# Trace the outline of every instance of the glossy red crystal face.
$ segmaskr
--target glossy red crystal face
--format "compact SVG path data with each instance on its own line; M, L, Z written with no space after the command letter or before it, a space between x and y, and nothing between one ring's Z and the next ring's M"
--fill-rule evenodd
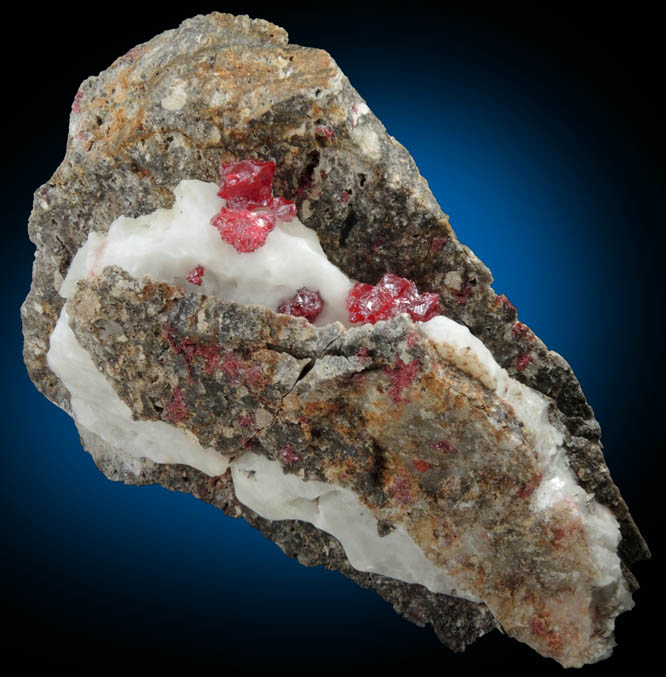
M188 273L186 277L187 281L197 286L201 286L205 270L203 266L198 265Z
M239 162L225 162L220 165L220 188L218 195L227 201L227 207L234 208L246 208L250 206L266 206L272 197L272 183L275 170L275 163L270 161L261 161L250 159L246 159Z
M268 208L273 211L277 219L287 222L291 221L296 214L296 206L295 202L286 199L286 198L278 196L279 197L273 197L268 204Z
M362 283L356 283L349 293L347 304L350 322L355 323L374 323L394 317L401 313L408 313L413 321L424 322L442 313L439 303L439 294L427 293L419 294L416 286L412 281L387 272L375 286Z
M270 232L275 228L276 220L291 221L296 214L296 203L281 197L272 197L272 183L275 170L275 162L246 159L239 162L227 162L220 165L221 186L218 195L226 200L226 206L211 220L211 224L218 229L223 240L233 246L240 253L250 253L263 246Z
M313 323L320 314L324 306L324 302L319 292L310 290L306 288L300 288L290 300L282 304L278 308L278 312L298 317L305 317L309 322Z

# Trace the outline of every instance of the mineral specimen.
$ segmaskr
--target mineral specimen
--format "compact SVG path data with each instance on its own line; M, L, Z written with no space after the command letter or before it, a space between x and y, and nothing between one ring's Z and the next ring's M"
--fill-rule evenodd
M326 52L289 45L285 31L267 22L217 13L194 18L136 48L81 86L73 105L66 158L51 180L37 191L29 226L37 251L31 291L22 308L27 368L40 391L74 417L84 445L107 478L138 484L155 483L192 494L253 525L300 562L335 569L379 593L415 624L432 624L440 640L457 651L496 626L565 666L580 666L611 654L615 616L631 607L636 584L627 565L650 554L603 462L599 427L568 364L518 321L515 306L492 290L490 272L458 239L405 149L390 137Z

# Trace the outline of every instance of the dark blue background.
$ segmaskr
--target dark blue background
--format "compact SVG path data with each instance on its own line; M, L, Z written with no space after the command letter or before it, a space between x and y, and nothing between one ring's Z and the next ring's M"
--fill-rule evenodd
M520 318L571 363L601 424L608 466L656 555L659 544L656 461L664 447L662 429L663 328L662 267L664 212L663 132L657 98L662 67L654 17L642 13L590 15L562 10L546 15L504 6L500 12L454 8L435 14L413 9L375 11L340 5L267 8L253 3L191 3L179 12L164 5L136 7L130 15L117 4L74 16L50 9L16 31L21 46L4 55L5 156L2 168L5 207L2 353L7 371L2 406L5 422L1 501L5 539L2 584L5 618L11 622L5 648L31 664L119 664L131 659L147 666L235 667L243 661L263 669L289 667L296 672L312 658L321 672L351 665L423 669L430 660L440 668L474 672L484 667L560 672L558 666L496 632L457 656L438 643L431 631L404 622L376 595L331 572L302 567L245 524L228 518L200 501L155 487L139 488L108 482L81 449L72 421L35 391L22 365L19 307L29 288L33 248L25 234L34 190L52 175L64 154L70 103L84 77L97 73L130 48L192 15L215 9L270 19L287 29L294 43L327 49L387 128L410 151L460 237L494 272L496 292L505 293L519 309ZM631 665L637 654L649 653L657 595L656 571L663 566L653 560L634 569L644 588L635 595L636 609L617 620L618 647L611 661L586 669L590 672Z

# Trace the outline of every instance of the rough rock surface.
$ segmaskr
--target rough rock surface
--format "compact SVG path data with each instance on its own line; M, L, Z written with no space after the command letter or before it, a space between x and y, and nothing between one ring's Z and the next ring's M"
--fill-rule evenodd
M73 258L90 231L106 232L116 216L138 216L173 204L172 188L183 178L216 181L219 161L252 157L277 162L275 193L297 199L300 221L317 231L326 255L350 277L373 285L387 270L413 280L419 288L439 292L446 315L470 328L511 376L552 398L565 435L568 458L583 488L614 512L622 529L620 552L626 566L650 554L604 464L598 425L568 364L518 321L515 307L492 290L490 272L457 238L406 150L388 134L326 52L288 44L286 32L267 22L220 14L194 18L130 51L99 76L84 81L73 102L66 158L49 182L36 191L29 229L37 250L31 291L22 308L25 339L24 357L33 381L44 395L69 412L69 394L46 363L49 339L64 302L57 292ZM333 446L353 462L347 481L378 506L385 500L375 465L378 452L369 438L350 446L339 426L325 429L327 444L312 443L312 419L306 436L289 405L291 397L307 397L308 380L325 376L326 356L335 363L336 375L352 382L350 401L357 407L364 378L386 379L387 397L391 398L391 370L399 369L393 345L412 330L403 320L383 325L374 334L372 368L357 356L364 342L339 337L334 324L324 332L311 330L305 321L281 318L265 309L224 306L227 346L202 333L196 337L251 370L249 352L233 356L246 340L256 341L262 369L246 384L248 416L262 407L271 413L271 425L240 431L231 422L244 414L233 406L226 412L205 406L206 370L202 361L187 361L176 348L185 337L182 321L202 299L163 285L144 286L111 269L95 286L82 284L72 302L72 325L77 337L96 361L113 362L125 374L136 372L132 351L114 349L109 333L90 330L101 317L114 317L137 342L168 357L152 375L157 390L146 389L144 378L111 378L119 395L140 419L163 419L174 388L182 386L187 413L171 423L189 427L203 443L230 451L255 442L267 455L277 458L288 443L303 460L306 475L318 479L325 468L339 467L341 457L320 463ZM212 479L190 468L135 460L80 426L82 442L108 478L139 484L158 482L169 489L191 492L236 517L242 516L302 563L333 568L377 591L416 624L431 623L444 643L457 650L497 625L487 606L430 592L423 587L353 570L337 540L300 521L267 522L236 500L228 473ZM112 289L136 292L160 305L162 322L147 334L150 323L130 315L148 306L117 301ZM310 412L328 426L331 413L322 411L322 393ZM414 344L409 353L427 369L428 351ZM209 312L220 313L220 301L211 299ZM339 431L334 445L326 435ZM626 568L630 588L636 584ZM230 390L227 401L237 403ZM337 340L338 350L327 352Z

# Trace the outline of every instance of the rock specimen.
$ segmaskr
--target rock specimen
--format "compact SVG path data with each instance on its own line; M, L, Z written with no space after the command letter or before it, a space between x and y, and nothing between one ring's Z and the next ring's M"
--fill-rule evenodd
M379 593L415 624L432 624L440 640L457 651L496 626L567 667L597 661L611 654L615 616L631 607L636 584L627 566L650 554L604 464L599 427L568 364L519 321L512 303L492 291L490 272L455 235L406 150L390 137L326 52L288 44L285 31L262 20L213 14L194 18L132 50L97 77L86 79L73 101L66 158L51 180L37 191L29 226L37 251L32 288L22 308L27 368L41 393L74 416L83 444L107 478L137 484L159 483L170 489L191 492L235 517L242 517L302 563L335 569Z

